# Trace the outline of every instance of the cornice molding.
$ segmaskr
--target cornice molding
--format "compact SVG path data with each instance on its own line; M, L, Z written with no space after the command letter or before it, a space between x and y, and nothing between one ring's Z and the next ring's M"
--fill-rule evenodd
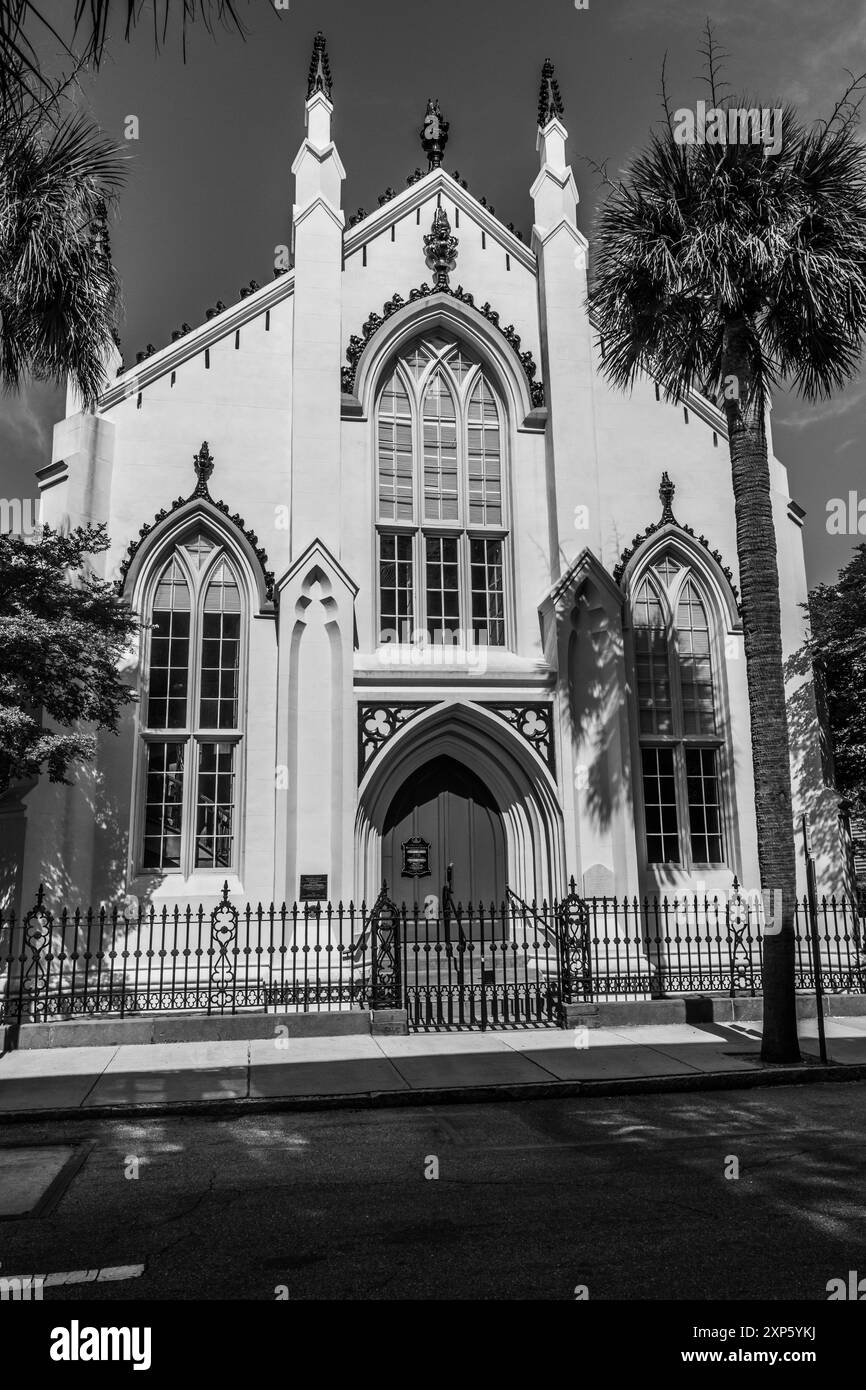
M97 410L102 413L141 391L167 373L176 370L186 362L270 309L294 292L294 270L281 275L183 336L122 373L99 399Z

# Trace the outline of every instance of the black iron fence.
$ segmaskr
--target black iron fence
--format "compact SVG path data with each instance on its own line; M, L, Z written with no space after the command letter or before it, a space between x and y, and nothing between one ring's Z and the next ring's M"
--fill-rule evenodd
M758 995L762 990L762 941L767 926L760 901L740 894L654 899L583 898L571 893L556 903L526 904L512 895L500 906L457 906L433 916L392 903L385 888L371 909L317 904L241 908L230 901L227 884L214 910L146 907L130 914L120 909L53 911L42 894L23 919L0 914L0 1023L181 1011L211 1013L407 1009L410 1027L420 1030L561 1025L568 1003L699 994ZM851 900L825 897L818 906L818 954L821 984L827 994L866 991L866 959L862 923ZM805 899L795 907L795 966L798 991L815 987L815 959L809 936L808 904Z

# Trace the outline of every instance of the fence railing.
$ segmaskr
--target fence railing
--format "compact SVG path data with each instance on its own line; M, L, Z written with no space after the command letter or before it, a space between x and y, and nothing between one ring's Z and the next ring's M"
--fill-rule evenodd
M574 891L557 903L525 904L511 895L503 905L459 905L435 916L392 903L385 888L371 909L317 904L239 907L230 901L227 883L217 908L143 908L130 915L119 909L53 911L40 890L36 903L22 919L0 913L0 1022L52 1021L79 1017L185 1011L225 1014L248 1010L280 1012L406 1008L413 1028L482 1027L561 1023L565 1004L602 1000L706 994L761 994L763 923L759 905L739 894L655 899L580 898ZM851 899L835 897L819 901L817 922L821 984L828 994L866 991L866 958L862 922ZM798 991L814 989L815 973L806 899L795 910L795 980Z

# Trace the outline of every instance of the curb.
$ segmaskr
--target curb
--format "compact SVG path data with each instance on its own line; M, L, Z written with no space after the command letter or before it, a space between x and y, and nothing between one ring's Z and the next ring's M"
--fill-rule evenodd
M866 1064L767 1065L749 1072L696 1073L674 1076L624 1078L601 1081L583 1080L521 1083L398 1091L376 1091L300 1097L241 1098L222 1100L140 1103L0 1112L0 1122L12 1124L28 1124L57 1121L186 1116L229 1117L248 1114L354 1109L416 1108L453 1104L476 1104L551 1099L557 1096L588 1099L618 1096L749 1089L761 1087L866 1081Z

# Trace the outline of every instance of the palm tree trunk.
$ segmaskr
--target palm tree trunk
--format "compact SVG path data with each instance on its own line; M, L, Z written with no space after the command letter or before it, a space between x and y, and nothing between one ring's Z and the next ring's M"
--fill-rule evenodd
M796 871L788 728L783 668L777 551L771 499L767 441L762 406L750 400L751 382L744 323L727 326L724 374L738 383L739 399L725 400L732 470L754 773L758 855L762 889L782 889L782 932L763 937L763 1029L762 1060L769 1062L794 1062L800 1059L795 1000L795 932Z

